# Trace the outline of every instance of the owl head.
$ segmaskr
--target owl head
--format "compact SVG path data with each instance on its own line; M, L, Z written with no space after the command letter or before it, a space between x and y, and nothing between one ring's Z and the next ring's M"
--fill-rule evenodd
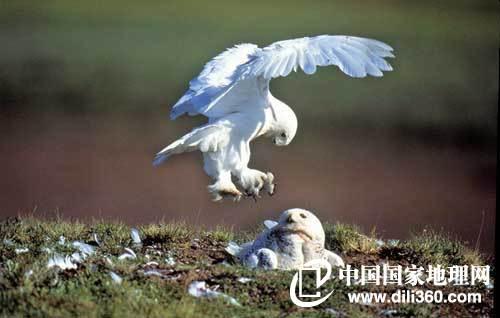
M280 217L276 228L287 233L292 233L297 234L307 240L317 242L324 246L325 240L325 233L320 221L312 212L298 208L292 208L294 209L289 209L283 212Z

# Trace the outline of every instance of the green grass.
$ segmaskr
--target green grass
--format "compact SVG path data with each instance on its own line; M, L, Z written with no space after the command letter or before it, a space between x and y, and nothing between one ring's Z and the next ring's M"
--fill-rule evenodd
M452 264L471 264L480 265L482 261L478 254L466 247L458 241L450 237L431 230L426 230L418 235L414 235L409 241L404 243L405 248L415 251L418 255L422 255L424 262L434 264L443 264L447 265Z
M330 279L324 288L336 291L326 302L313 309L299 309L289 299L289 285L294 272L252 270L238 265L224 250L230 240L245 241L260 229L245 233L236 233L220 227L210 231L179 223L175 224L157 223L138 227L143 245L134 244L130 236L130 228L124 224L96 221L86 224L77 221L43 220L30 217L6 219L0 223L0 317L67 317L71 316L94 317L201 317L330 317L328 310L333 309L348 317L381 317L386 309L396 309L399 316L410 317L444 316L457 315L461 316L492 315L492 290L481 287L474 287L486 297L483 303L475 306L417 305L409 304L391 307L384 305L368 306L348 303L346 293L350 291L378 290L374 287L348 286L337 279ZM445 266L455 264L486 264L481 255L447 236L428 231L422 233L405 242L382 243L374 234L364 235L355 226L340 224L326 224L327 247L339 251L348 264L367 265L382 262L424 265L438 263ZM79 240L95 246L96 252L79 264L77 269L61 271L45 266L52 253L69 254L74 253L73 240ZM222 299L208 299L194 298L187 293L187 287L193 280L204 280L210 287L219 286L218 290L236 299L242 306L232 305ZM119 256L127 246L137 253L137 259L118 260ZM124 278L121 284L114 283L109 275L111 271ZM156 270L162 277L146 276L148 270ZM237 280L241 277L252 278L250 282L242 283ZM173 258L176 264L169 264L165 258ZM18 253L20 248L28 248L28 252ZM66 238L64 244L59 243L61 235ZM454 287L453 291L470 291ZM96 235L100 244L94 242ZM159 263L147 265L151 261ZM383 291L392 291L386 287Z

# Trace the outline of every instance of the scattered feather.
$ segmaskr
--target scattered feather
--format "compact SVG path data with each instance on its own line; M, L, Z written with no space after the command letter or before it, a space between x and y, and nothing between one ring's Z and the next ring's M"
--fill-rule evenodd
M387 310L383 310L380 312L382 316L388 317L392 317L398 314L398 311L394 309L385 309Z
M154 261L149 261L151 262L148 262L144 265L150 266L155 265L156 266L160 265L158 263Z
M71 255L71 257L72 261L76 263L79 263L83 262L84 258L85 257L82 257L80 253L76 252Z
M26 253L30 250L27 248L16 248L15 251L16 254L19 254Z
M47 266L48 268L57 267L58 267L63 270L71 269L75 269L77 268L77 264L73 262L72 257L68 256L55 255L49 259Z
M128 253L123 253L125 254L121 254L118 258L120 260L131 259L133 259L136 258L132 255Z
M225 294L208 288L205 281L194 281L189 285L188 290L189 294L195 297L210 298L223 298L225 299L230 303L234 305L241 306L238 301L234 298Z
M80 241L75 241L71 244L73 244L73 246L79 250L82 256L82 258L85 258L91 255L95 252L95 248L92 246L88 244L84 243Z
M101 243L99 239L97 234L95 233L94 232L92 236L94 241L98 246L101 246Z
M387 241L388 245L392 246L393 247L397 246L399 244L399 240L395 239L391 239Z
M10 246L14 245L14 242L10 239L4 239L3 241L4 245Z
M149 271L145 271L144 274L146 276L155 276L163 278L165 277L167 277L158 271L156 270L147 270Z
M128 248L124 248L126 252L128 252L130 254L135 258L136 258L136 254L132 249Z
M329 314L335 317L339 317L343 315L341 312L332 308L326 308L324 311L324 312Z
M28 278L33 275L33 270L29 269L31 270L26 271L24 275L27 279Z
M119 256L118 257L119 260L134 259L134 256L128 253L124 253Z
M120 260L129 259L133 259L137 258L137 257L134 251L129 248L125 248L126 253L121 254L118 258Z
M174 263L176 263L174 258L171 256L167 257L165 260L166 264L172 266L176 264Z
M241 277L237 279L238 282L243 283L247 283L251 281L253 281L253 279L245 277Z
M181 278L181 274L173 275L169 275L172 273L169 273L165 274L155 269L151 269L153 270L148 270L143 273L146 276L154 276L162 278L162 279L177 280Z
M65 237L61 235L59 238L58 243L60 245L64 245L66 241Z
M121 284L123 280L119 275L112 271L110 271L109 274L114 283L119 284Z
M139 232L136 228L132 228L131 231L131 237L134 244L141 244L142 242L140 237Z

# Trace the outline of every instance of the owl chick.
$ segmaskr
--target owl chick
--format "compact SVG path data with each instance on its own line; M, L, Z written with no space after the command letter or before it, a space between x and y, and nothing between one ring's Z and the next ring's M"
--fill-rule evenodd
M229 245L226 250L231 254L237 257L244 265L252 268L275 269L283 269L288 270L301 268L306 263L314 259L325 259L333 266L339 266L343 267L344 263L341 257L325 248L325 233L321 223L317 217L309 211L302 209L295 208L284 211L281 215L278 222L270 221L264 221L266 229L257 237L255 241L246 243L240 246L232 242Z

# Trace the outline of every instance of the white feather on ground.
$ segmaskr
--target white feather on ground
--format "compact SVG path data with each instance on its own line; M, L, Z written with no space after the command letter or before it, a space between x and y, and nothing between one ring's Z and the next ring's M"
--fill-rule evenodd
M202 281L193 281L188 287L188 293L194 297L213 298L221 298L226 299L229 303L238 306L242 305L234 298L223 293L211 289L206 286L206 282Z
M131 238L133 243L136 244L141 244L142 242L140 237L139 232L136 228L132 228L131 231Z
M72 258L73 257L67 256L55 255L48 259L47 268L57 267L61 269L61 270L76 269L77 265Z
M112 271L110 271L109 274L113 282L117 284L121 284L123 280L123 278L119 276L119 275Z
M95 248L91 245L84 243L80 241L74 241L72 244L74 247L78 249L82 257L85 258L91 255L95 252Z
M120 260L130 259L134 259L137 258L136 254L132 249L128 248L124 248L125 252L126 253L121 254L118 258Z

